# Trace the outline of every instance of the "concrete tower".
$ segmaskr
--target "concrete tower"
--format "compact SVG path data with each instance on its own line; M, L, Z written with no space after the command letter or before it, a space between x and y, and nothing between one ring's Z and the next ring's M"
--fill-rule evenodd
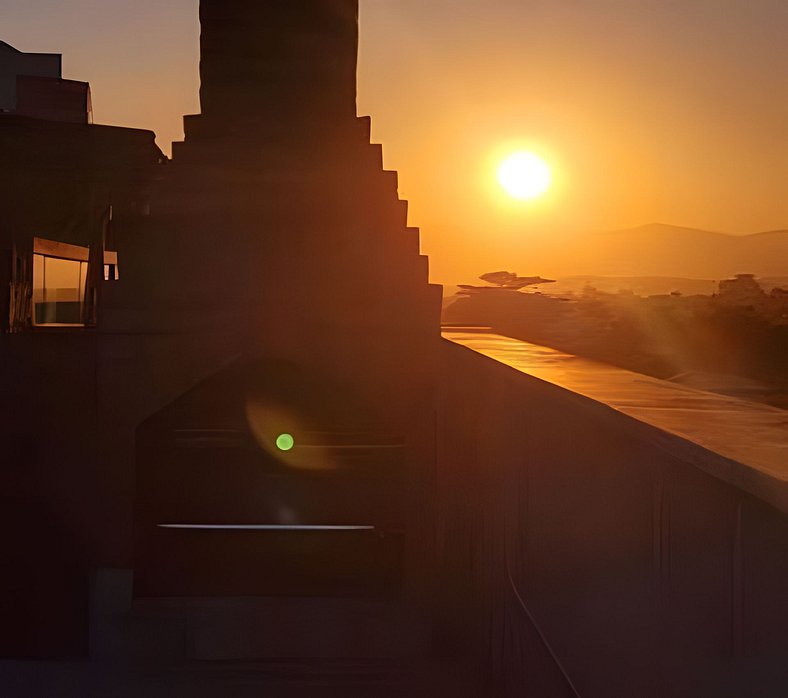
M231 132L248 134L250 130L258 137L281 137L287 134L300 138L320 138L353 120L356 114L356 82L358 27L358 0L298 0L271 2L251 2L244 0L206 0L201 3L200 14L202 25L200 66L202 118L207 124L206 129L215 134Z
M381 146L370 144L370 121L355 114L358 13L357 0L203 0L200 9L202 25L201 94L202 114L185 118L186 141L173 145L173 161L152 200L150 218L117 222L118 242L125 272L108 300L104 329L206 332L205 347L223 338L235 345L231 355L259 352L318 360L335 352L355 354L363 343L365 360L335 357L334 366L363 365L374 354L375 337L380 338L382 355L402 355L394 346L415 342L409 353L426 337L438 341L440 288L427 285L427 259L419 254L419 231L407 226L407 203L397 197L397 173L383 171Z
M300 517L308 523L341 520L358 503L360 517L400 529L406 519L417 529L429 464L434 442L433 360L439 340L440 287L429 285L427 259L419 254L419 231L407 225L407 203L398 198L396 173L383 171L381 146L370 144L370 119L357 117L355 105L359 7L356 0L202 0L201 114L185 118L185 142L174 144L173 157L153 195L149 216L115 220L121 278L107 292L101 330L116 337L113 352L123 352L127 370L108 376L107 409L123 394L124 414L115 429L136 433L138 536L145 540L145 593L177 591L179 582L157 572L157 560L172 560L166 541L159 547L155 523L188 515L168 508L171 496L194 472L181 450L161 461L172 445L172 435L200 427L242 433L257 441L269 425L245 423L244 404L276 404L311 423L312 433L330 433L332 454L346 449L348 432L359 434L356 446L382 445L370 451L366 489L349 491L328 479L321 495L299 504L258 499L269 487L264 474L282 454L264 454L250 481L232 482L225 453L217 480L191 481L194 502L215 501L216 491L237 492L216 510L204 511L206 518L275 517L304 505ZM407 475L406 498L385 489L394 471ZM292 493L304 492L302 479L295 467ZM356 502L330 513L323 503ZM178 495L190 518L196 510ZM414 532L408 540L426 539Z

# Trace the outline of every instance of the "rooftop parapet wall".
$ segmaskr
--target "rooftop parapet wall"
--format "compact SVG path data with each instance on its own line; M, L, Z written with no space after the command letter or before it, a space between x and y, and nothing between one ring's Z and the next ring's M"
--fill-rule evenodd
M494 334L447 330L444 337L522 373L583 397L633 418L633 427L649 435L653 441L683 460L730 484L762 499L788 514L788 418L784 410L752 402L697 390L522 341Z
M87 124L92 121L92 112L90 88L88 83L61 79L19 75L17 79L17 104L16 113L21 116L60 122Z
M562 675L571 696L781 696L788 679L785 650L788 645L788 609L783 596L788 583L788 518L784 506L785 412L702 393L501 336L459 331L444 331L442 405L439 411L436 522L445 632L488 666L500 683L502 696L551 695L533 684L533 656L553 656L555 673ZM541 637L541 648L527 649L533 636Z

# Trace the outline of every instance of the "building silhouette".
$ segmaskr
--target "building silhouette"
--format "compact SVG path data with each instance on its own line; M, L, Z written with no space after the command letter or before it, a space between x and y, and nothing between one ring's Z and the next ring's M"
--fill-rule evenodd
M0 41L0 113L10 113L45 120L79 123L87 123L93 118L89 83L62 79L61 69L62 57L58 54L36 54L24 53Z
M440 330L440 288L429 284L427 263L397 190L397 174L383 170L380 146L370 143L370 121L355 114L358 0L201 0L201 114L185 117L185 139L165 162L148 132L1 114L0 251L3 255L2 418L5 454L2 516L9 572L2 580L5 658L81 658L66 681L62 664L42 662L32 677L19 664L0 663L0 682L32 692L56 684L63 695L106 694L123 687L130 695L155 695L165 677L167 695L227 695L228 686L291 695L467 695L471 696L778 695L785 665L787 508L783 412L730 401L478 330Z

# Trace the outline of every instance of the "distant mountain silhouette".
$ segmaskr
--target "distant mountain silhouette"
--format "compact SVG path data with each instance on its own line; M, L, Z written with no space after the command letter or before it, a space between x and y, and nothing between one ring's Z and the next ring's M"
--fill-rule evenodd
M662 224L651 224L631 229L583 235L562 243L560 248L543 247L527 269L552 275L641 276L664 276L719 280L740 273L752 273L758 276L788 276L788 229L740 236Z

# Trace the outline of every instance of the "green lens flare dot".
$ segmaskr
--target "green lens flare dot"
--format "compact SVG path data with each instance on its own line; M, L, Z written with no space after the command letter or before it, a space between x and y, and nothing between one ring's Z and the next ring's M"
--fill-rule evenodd
M278 436L276 440L276 445L279 450L284 451L288 451L292 450L295 444L295 441L292 435L285 433Z

